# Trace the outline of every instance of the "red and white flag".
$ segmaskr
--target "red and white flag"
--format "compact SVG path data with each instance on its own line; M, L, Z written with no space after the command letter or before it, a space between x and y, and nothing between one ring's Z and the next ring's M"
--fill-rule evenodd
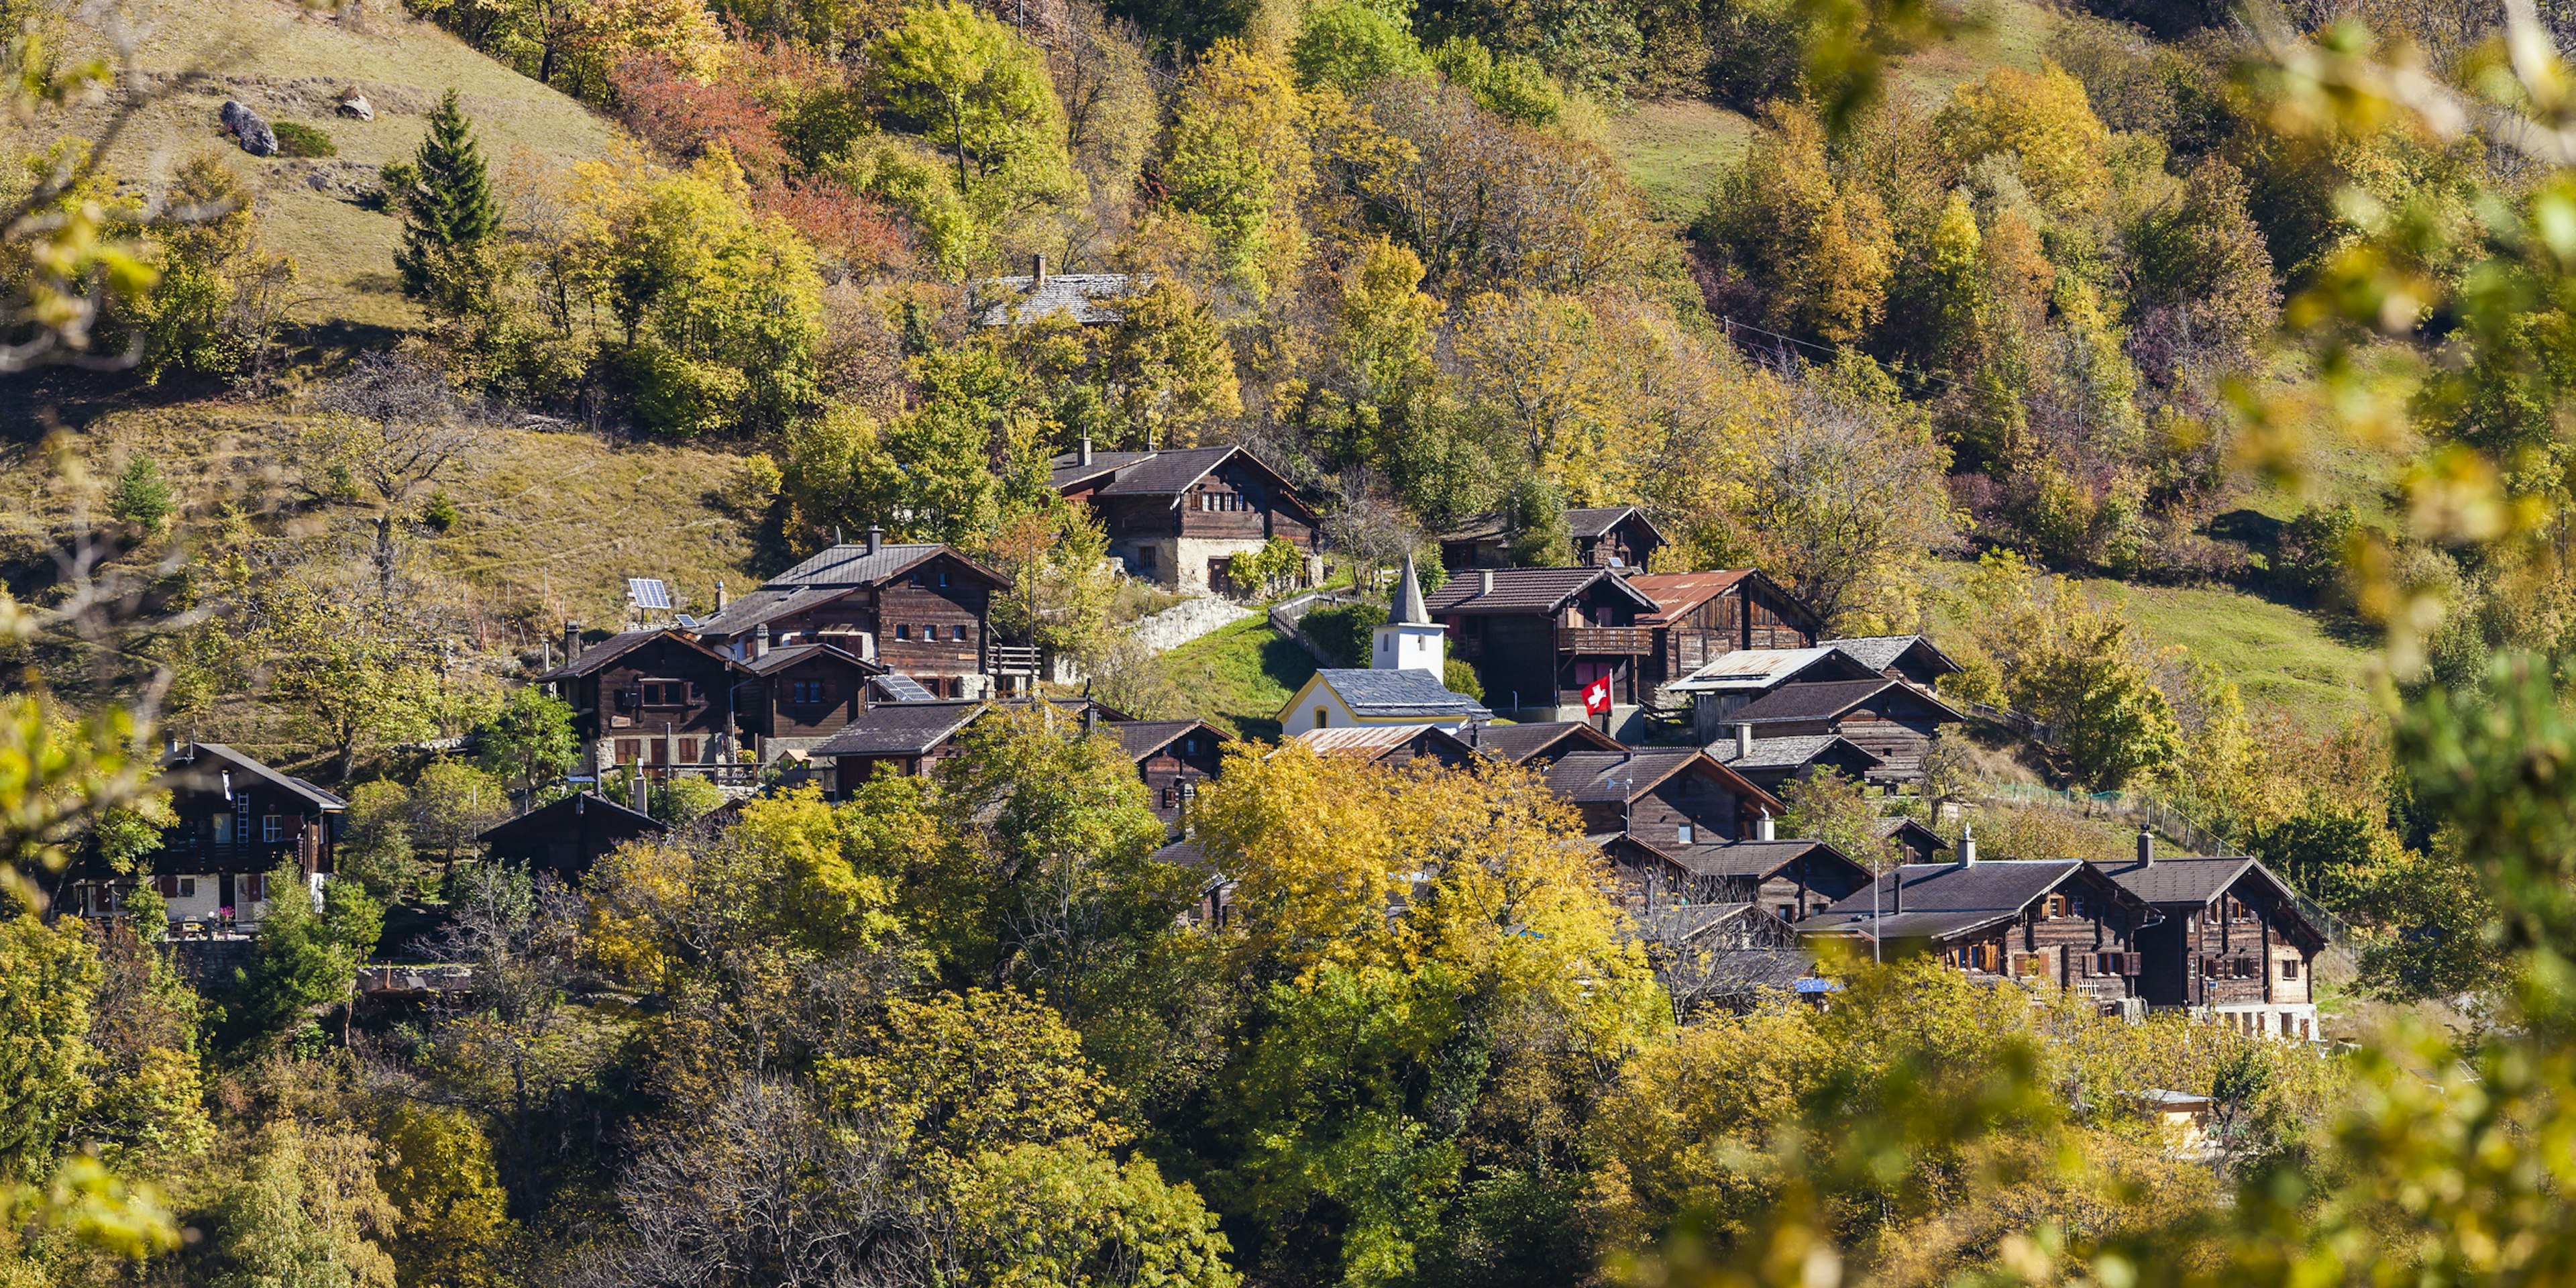
M1587 685L1582 691L1586 714L1605 714L1612 710L1612 676L1604 675Z

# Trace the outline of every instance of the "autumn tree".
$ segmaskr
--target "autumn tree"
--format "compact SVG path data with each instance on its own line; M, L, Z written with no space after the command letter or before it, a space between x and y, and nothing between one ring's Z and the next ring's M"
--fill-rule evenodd
M1086 186L1070 160L1066 119L1041 55L1009 27L964 4L941 3L914 8L870 48L868 83L889 122L912 132L949 171L941 182L973 227L961 235L978 243L993 230L1043 205L1079 200ZM916 210L938 224L937 195L906 190L920 178L906 170L899 158L887 158L889 195L908 196ZM951 263L961 267L974 252L961 243L951 250Z
M1894 267L1895 245L1878 197L1869 185L1838 174L1827 156L1823 124L1810 109L1777 102L1764 110L1761 128L1743 162L1722 180L1700 222L1700 230L1722 253L1729 271L1755 292L1749 306L1763 325L1835 345L1854 344L1881 319Z
M1220 41L1193 67L1183 83L1160 168L1174 209L1203 223L1233 274L1257 293L1266 293L1291 277L1305 254L1305 229L1299 211L1315 180L1304 128L1303 101L1290 68L1271 57L1232 41Z

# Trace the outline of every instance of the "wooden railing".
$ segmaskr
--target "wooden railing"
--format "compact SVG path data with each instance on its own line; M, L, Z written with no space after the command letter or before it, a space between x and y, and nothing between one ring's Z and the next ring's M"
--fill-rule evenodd
M1646 654L1654 650L1652 629L1631 627L1624 628L1610 627L1568 628L1562 627L1557 630L1557 651L1564 653L1603 654Z
M1039 668L1039 649L1034 646L1012 646L995 644L987 648L986 673L994 675L1035 675Z

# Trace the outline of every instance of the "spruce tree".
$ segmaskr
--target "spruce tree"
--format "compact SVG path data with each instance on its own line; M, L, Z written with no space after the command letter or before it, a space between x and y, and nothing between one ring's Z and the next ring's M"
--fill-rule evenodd
M449 89L429 118L429 129L412 161L387 167L387 186L405 210L404 248L396 254L406 295L454 315L472 311L488 297L492 275L489 244L499 232L502 213L469 121L461 111L456 90Z

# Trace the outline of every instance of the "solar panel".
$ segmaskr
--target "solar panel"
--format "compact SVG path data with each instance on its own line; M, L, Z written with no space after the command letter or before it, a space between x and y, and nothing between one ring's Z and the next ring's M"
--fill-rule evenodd
M890 674L873 678L873 682L896 703L936 701L935 696L911 677Z
M628 578L630 601L639 607L648 609L669 610L672 605L667 587L662 580L650 578Z

